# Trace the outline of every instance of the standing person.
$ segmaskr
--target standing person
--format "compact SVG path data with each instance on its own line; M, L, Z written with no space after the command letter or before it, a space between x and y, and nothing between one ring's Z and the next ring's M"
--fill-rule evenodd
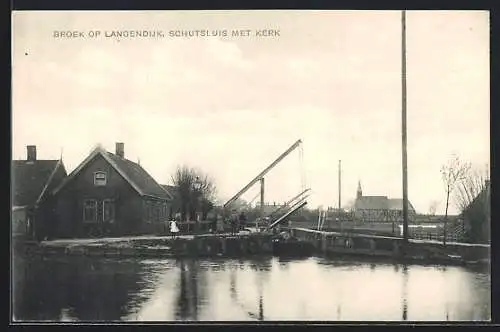
M231 216L229 222L230 222L231 234L232 235L236 234L235 233L235 220L233 216Z
M179 231L179 229L175 220L172 220L170 223L170 232L173 240L176 236Z
M245 213L242 211L240 214L239 219L240 229L242 229L246 227L246 223L247 219Z

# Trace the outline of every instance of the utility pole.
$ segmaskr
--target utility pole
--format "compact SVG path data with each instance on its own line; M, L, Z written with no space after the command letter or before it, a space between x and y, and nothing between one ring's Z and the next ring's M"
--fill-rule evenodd
M338 173L338 208L340 214L341 206L341 160L339 160Z
M264 223L264 219L265 211L264 207L265 201L264 203L265 197L264 198L265 188L265 181L263 176L261 179L260 177L260 219L262 223ZM257 226L257 231L258 229L258 223Z
M401 18L402 20L402 169L403 181L402 185L403 193L403 236L404 252L406 255L408 244L408 180L407 157L407 96L406 73L406 11L403 9Z

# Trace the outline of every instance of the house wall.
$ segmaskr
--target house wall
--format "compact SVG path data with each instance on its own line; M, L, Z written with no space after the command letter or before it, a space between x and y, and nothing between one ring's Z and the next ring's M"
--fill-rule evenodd
M12 229L13 235L25 235L27 229L26 224L27 220L26 219L27 216L25 207L21 209L13 210L11 219L12 221Z
M36 208L33 217L34 221L33 225L34 229L32 235L39 240L51 235L57 228L57 214L56 207L57 201L51 192L66 178L67 174L66 170L61 163L56 170Z
M163 234L168 232L168 222L170 219L172 208L171 204L163 200L148 197L142 199L142 221L140 229L140 232L147 234L156 233Z
M144 229L143 225L144 219L143 199L131 186L100 154L93 159L57 194L55 205L57 217L57 227L53 237L85 237L97 235L119 236L143 233ZM102 202L106 199L112 199L114 203L114 222L110 223L106 222L89 223L83 221L84 211L84 203L85 199L93 199L97 201L98 210L97 211L98 221L102 220ZM106 172L106 186L94 186L94 173L98 171Z

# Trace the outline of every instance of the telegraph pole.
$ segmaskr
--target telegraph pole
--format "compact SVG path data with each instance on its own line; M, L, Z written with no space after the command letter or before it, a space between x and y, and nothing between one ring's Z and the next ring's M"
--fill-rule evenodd
M338 173L338 206L339 212L340 214L341 204L341 160L339 160Z
M260 219L263 226L264 224L264 219L265 211L264 207L265 201L265 195L264 197L265 191L265 180L263 176L261 179L260 177ZM259 229L257 223L257 230Z
M408 239L408 180L407 157L407 96L406 73L406 11L403 9L401 18L402 20L402 172L403 206L403 235L404 253L407 253Z

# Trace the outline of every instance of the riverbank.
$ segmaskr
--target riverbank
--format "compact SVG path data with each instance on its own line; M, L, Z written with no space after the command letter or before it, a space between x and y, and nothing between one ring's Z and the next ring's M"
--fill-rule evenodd
M174 257L197 256L221 256L226 257L260 255L267 255L272 254L272 235L263 233L227 234L183 235L174 238L167 236L144 236L113 238L79 239L66 239L36 242L24 242L16 246L17 250L29 255L73 255L115 257Z
M167 236L140 236L111 238L65 239L36 242L22 242L14 251L29 255L60 255L102 257L172 258L185 257L232 257L265 256L271 255L289 257L321 256L338 257L365 257L377 260L405 264L470 265L490 265L489 246L450 243L445 246L435 241L411 240L406 255L402 254L402 238L355 234L346 234L294 228L290 230L293 235L292 241L282 240L277 241L274 235L264 232L241 232L237 234L228 234L181 235L174 238Z
M478 264L485 265L490 265L490 246L481 244L453 243L448 243L444 246L441 242L429 240L420 240L410 239L406 247L406 253L403 252L405 248L403 239L399 237L381 236L362 234L331 232L320 231L300 228L293 228L291 231L294 237L300 241L309 243L320 253L331 256L346 256L344 255L357 256L378 257L382 259L388 258L403 263L409 262L414 263L448 265L473 265Z

